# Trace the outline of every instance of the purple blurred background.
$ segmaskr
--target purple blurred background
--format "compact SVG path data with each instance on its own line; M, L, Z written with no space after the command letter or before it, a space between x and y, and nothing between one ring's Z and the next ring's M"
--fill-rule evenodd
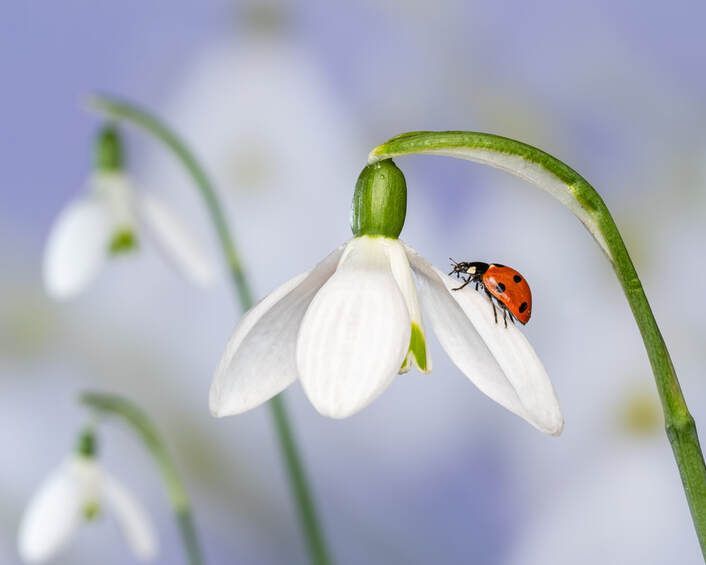
M148 245L139 256L113 262L86 294L66 304L51 303L41 286L41 258L50 225L64 204L78 194L90 173L91 143L100 121L85 109L86 96L95 91L122 95L157 111L183 135L207 165L222 192L258 296L309 267L349 236L348 209L355 179L372 147L399 132L422 129L468 129L499 133L540 146L577 168L602 192L628 244L666 339L697 424L706 425L706 342L703 334L706 222L706 6L700 2L470 2L362 2L346 5L324 2L78 2L5 2L0 10L0 67L2 71L2 169L0 312L0 563L17 563L15 532L24 505L45 474L63 458L88 415L74 401L79 390L95 388L126 394L149 411L168 440L191 493L209 563L306 563L266 408L219 421L210 417L206 400L212 374L238 315L223 274L212 291L196 290L180 279ZM577 221L553 199L502 173L448 159L412 157L398 160L411 189L405 240L442 268L448 256L516 265L533 284L534 316L526 330L554 381L567 423L561 438L544 437L476 391L433 342L434 373L409 373L365 411L347 421L330 421L316 414L297 385L286 393L337 563L629 564L700 563L699 551L659 413L651 374L635 324L608 263ZM182 563L177 535L156 470L138 443L119 425L107 424L101 434L105 465L134 489L155 517L163 547L158 563ZM130 170L136 184L169 198L218 257L216 245L201 205L174 158L142 134L128 131ZM126 563L132 559L110 519L88 526L58 563Z

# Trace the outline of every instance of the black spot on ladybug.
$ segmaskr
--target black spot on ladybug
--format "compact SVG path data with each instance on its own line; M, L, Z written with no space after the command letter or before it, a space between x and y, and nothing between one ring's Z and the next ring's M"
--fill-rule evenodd
M516 275L513 276L513 281L516 283L520 283L522 281L522 277L521 276L516 274Z
M528 306L528 303L523 301L519 308L519 312L522 313L523 313L527 310Z
M505 285L502 283L498 283L496 287L496 290L500 293L504 293L506 289Z

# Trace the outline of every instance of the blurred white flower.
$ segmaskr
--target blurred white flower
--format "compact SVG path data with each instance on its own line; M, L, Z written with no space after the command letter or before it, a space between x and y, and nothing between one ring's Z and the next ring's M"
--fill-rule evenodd
M27 563L40 563L52 558L68 545L81 524L95 519L105 510L113 514L121 528L126 541L136 557L142 560L152 559L157 553L157 538L150 519L141 505L117 480L103 470L93 457L75 453L45 479L31 500L24 514L19 528L18 547L21 558Z
M407 369L412 362L423 371L431 370L413 272L416 276L424 310L443 348L463 373L486 395L546 433L560 434L563 424L559 405L546 372L528 341L516 327L496 323L489 300L469 287L453 293L451 289L458 284L396 238L363 236L352 239L345 247L335 251L310 272L298 275L275 290L246 314L234 332L219 365L210 392L210 408L215 416L238 414L259 405L285 389L299 376L308 398L321 414L340 419L362 410L389 386L397 374Z
M164 202L152 195L135 191L128 178L120 171L97 171L89 182L89 189L86 194L71 203L61 212L50 233L45 252L43 269L45 286L50 295L58 299L68 299L80 293L95 279L106 260L112 255L118 255L135 250L138 245L138 235L145 226L163 251L189 280L204 287L214 278L214 269L183 224L176 218Z
M550 498L533 506L532 515L512 549L508 564L513 565L543 565L551 563L570 563L574 565L589 565L600 563L631 565L666 563L695 564L703 563L678 478L678 472L670 458L669 448L659 436L652 438L604 438L603 449L587 450L592 459L582 461L583 469L564 478L556 483Z
M210 44L182 64L183 78L169 89L170 97L165 103L164 113L196 152L224 199L228 214L233 218L233 229L254 286L266 289L268 269L274 259L282 269L296 270L303 257L312 262L327 252L328 247L314 232L299 229L302 219L291 211L306 202L314 210L338 210L348 205L350 184L344 179L355 178L360 168L360 159L370 148L359 131L359 126L342 103L320 63L307 45L288 32L280 35L263 30L239 28L232 38ZM190 218L198 219L196 229L204 228L203 237L208 237L206 222L202 221L202 203L195 198L193 188L187 185L182 171L160 149L149 155L144 178L151 188L169 187L170 201L178 204ZM344 241L347 231L335 213L317 215L317 226L338 241ZM297 253L280 252L282 233L290 233L290 239L297 247ZM222 309L219 305L216 315L221 318ZM271 253L263 254L261 249L271 249ZM282 93L286 93L286 103L282 103Z

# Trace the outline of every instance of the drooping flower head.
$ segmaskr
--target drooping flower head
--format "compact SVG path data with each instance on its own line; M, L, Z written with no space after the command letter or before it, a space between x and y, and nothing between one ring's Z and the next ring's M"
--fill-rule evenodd
M50 295L58 299L68 299L80 293L95 279L109 258L128 254L138 249L145 227L172 262L195 284L207 285L213 279L213 268L189 232L164 203L153 195L136 191L125 172L122 145L119 134L113 126L107 126L100 131L96 142L95 169L89 180L86 192L63 209L52 228L46 246L43 269L45 286Z
M407 191L404 176L390 159L367 166L360 174L354 194L351 221L354 238L336 250L312 270L294 277L262 300L242 318L228 344L215 375L210 394L210 407L216 417L244 412L273 397L299 378L310 401L321 414L335 418L351 416L369 404L390 385L396 376L415 366L424 373L432 370L427 340L429 324L452 361L483 393L546 433L559 434L564 424L552 385L534 350L517 327L496 323L490 301L470 286L453 293L456 282L428 262L398 238L405 221Z
M104 512L112 514L116 519L129 546L137 558L145 561L153 558L157 552L157 538L150 519L140 503L122 484L104 470L96 460L96 445L94 435L89 431L81 435L77 450L72 454L42 482L30 501L23 515L18 534L18 550L21 557L26 563L42 563L57 555L68 546L80 526L100 518Z

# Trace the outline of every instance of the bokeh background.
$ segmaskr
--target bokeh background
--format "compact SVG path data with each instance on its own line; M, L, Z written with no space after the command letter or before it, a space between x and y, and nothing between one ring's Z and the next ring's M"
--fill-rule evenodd
M64 2L6 1L0 10L2 204L0 218L0 563L17 563L16 528L24 505L41 479L66 455L88 415L76 404L77 393L86 388L125 393L151 414L166 437L189 488L209 563L305 564L306 560L266 407L222 421L209 416L207 401L211 376L238 315L223 268L214 289L197 290L179 278L147 242L139 255L113 262L86 294L66 304L50 302L41 285L41 260L47 232L60 209L81 191L90 172L91 143L100 121L84 107L88 92L102 91L123 95L157 111L187 139L218 182L258 296L310 266L349 236L348 209L354 182L370 148L399 132L421 129L473 129L513 136L544 148L576 167L601 190L626 239L670 348L696 423L706 425L704 258L706 235L706 5L698 1L438 2L160 2ZM578 222L552 198L498 171L438 157L399 159L411 189L405 240L442 268L450 257L498 261L518 267L532 283L535 307L527 333L552 376L566 418L565 434L547 438L479 393L433 343L434 373L403 375L372 407L343 422L316 415L297 385L285 393L337 563L619 564L700 563L700 555L662 425L648 362L626 302L605 258ZM176 530L155 468L135 438L119 424L107 424L101 431L104 464L136 491L154 516L162 544L158 563L182 563ZM203 209L177 162L152 140L133 130L128 132L130 170L136 184L172 200L218 262L218 251ZM132 558L109 518L87 527L58 563L129 563Z

